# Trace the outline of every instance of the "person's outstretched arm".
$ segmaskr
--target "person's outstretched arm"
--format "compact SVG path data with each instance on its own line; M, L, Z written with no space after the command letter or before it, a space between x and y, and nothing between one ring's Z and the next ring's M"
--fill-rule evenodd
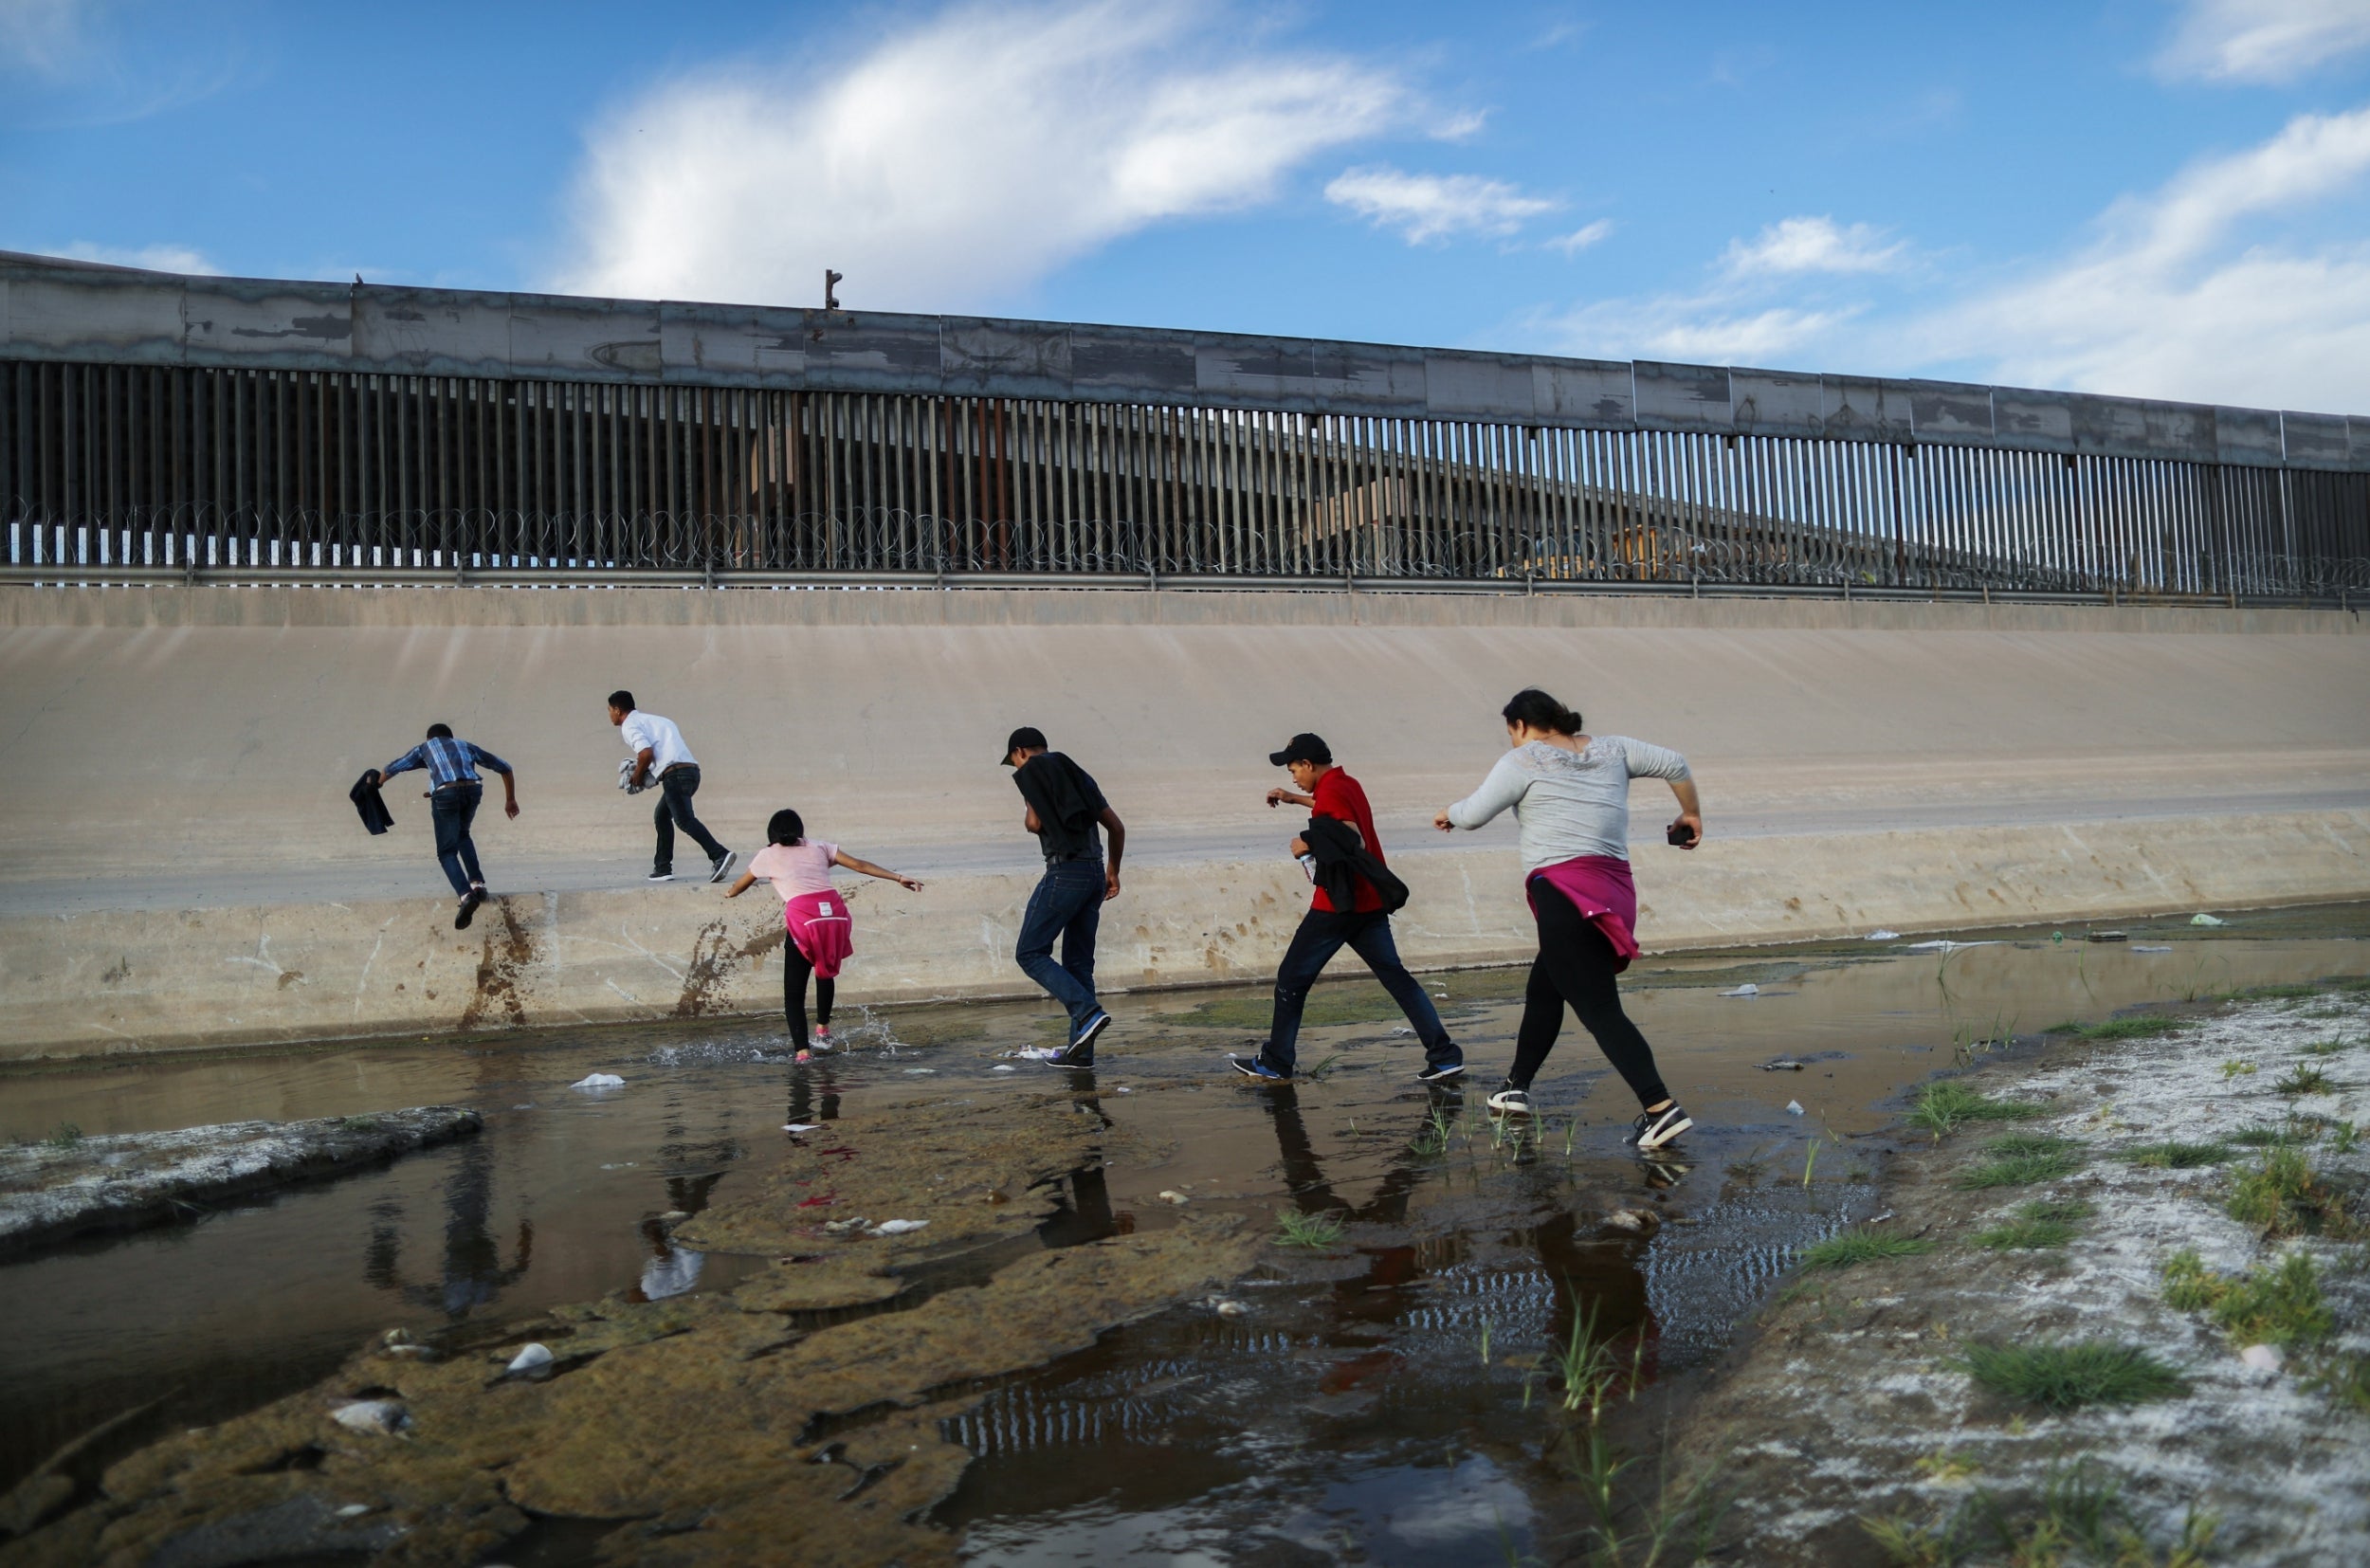
M843 850L834 850L832 864L865 875L896 883L909 890L920 891L923 886L922 883L858 857L850 856Z
M753 872L744 871L724 894L725 898L737 898L750 888L757 879Z
M1106 805L1102 809L1098 819L1107 836L1106 902L1117 897L1121 890L1121 866L1125 842L1125 829L1121 819L1113 810Z
M1680 847L1692 849L1701 843L1704 832L1698 793L1686 757L1673 750L1625 737L1623 742L1631 777L1651 776L1664 778L1670 786L1682 812L1670 827L1686 825L1691 829L1690 841Z
M1495 763L1480 787L1469 796L1435 813L1433 826L1444 833L1457 828L1475 830L1519 802L1529 780L1510 754Z

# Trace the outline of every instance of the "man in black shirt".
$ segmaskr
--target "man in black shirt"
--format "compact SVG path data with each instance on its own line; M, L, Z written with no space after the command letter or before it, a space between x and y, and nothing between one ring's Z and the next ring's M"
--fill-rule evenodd
M1101 904L1118 896L1125 830L1093 778L1065 755L1051 751L1041 730L1026 726L1012 731L1003 758L1027 804L1023 826L1039 838L1047 868L1027 907L1016 952L1018 966L1067 1010L1070 1027L1067 1045L1038 1057L1055 1067L1092 1067L1095 1039L1110 1025L1109 1014L1097 1004L1093 984L1094 957ZM1056 964L1051 951L1058 935L1063 949ZM1102 838L1108 832L1107 869Z

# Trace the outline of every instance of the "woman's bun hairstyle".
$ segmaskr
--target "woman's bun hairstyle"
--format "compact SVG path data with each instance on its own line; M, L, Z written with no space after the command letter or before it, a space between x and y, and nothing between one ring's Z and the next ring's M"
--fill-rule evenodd
M797 845L804 837L803 820L794 810L784 809L775 812L769 820L767 831L769 843L785 847Z
M1532 687L1517 692L1502 709L1502 717L1510 723L1522 723L1538 730L1549 731L1569 736L1577 735L1583 729L1583 720L1578 712L1565 707L1552 696L1538 688Z

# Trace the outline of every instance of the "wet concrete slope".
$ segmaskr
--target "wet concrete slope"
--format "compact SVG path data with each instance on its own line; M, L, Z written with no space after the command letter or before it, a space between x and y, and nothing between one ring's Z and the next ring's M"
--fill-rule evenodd
M761 898L725 906L702 886L645 887L649 810L612 788L619 747L601 701L617 684L681 720L707 773L700 810L729 845L754 849L772 809L795 804L818 832L932 880L925 895L865 887L850 991L884 1000L1016 990L1007 957L1032 865L996 751L1010 726L1034 721L1096 772L1132 826L1130 887L1106 917L1106 977L1123 986L1225 980L1271 967L1304 891L1279 850L1292 821L1261 806L1270 747L1314 727L1366 783L1418 900L1400 923L1408 955L1430 966L1512 959L1526 942L1510 822L1442 847L1422 824L1482 775L1504 744L1494 709L1519 684L1541 683L1584 709L1593 727L1678 745L1697 763L1716 840L1693 858L1658 848L1662 786L1637 795L1648 941L1666 946L2150 909L2345 898L2370 893L2370 646L2356 616L2325 612L1455 595L744 592L0 590L0 1050L15 1053L674 1015L765 1006L779 930ZM454 934L420 801L397 795L395 833L366 837L343 791L441 719L519 765L525 813L479 832L502 906Z

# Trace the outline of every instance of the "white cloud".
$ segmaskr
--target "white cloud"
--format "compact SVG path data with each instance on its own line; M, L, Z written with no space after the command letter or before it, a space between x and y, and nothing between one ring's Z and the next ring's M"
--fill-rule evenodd
M0 0L0 69L17 69L43 76L63 76L83 52L85 46L83 24L90 9L88 0Z
M1611 220L1596 220L1571 233L1545 241L1545 248L1559 251L1567 256L1577 255L1579 251L1594 246L1611 234L1614 227Z
M2166 78L2261 83L2287 82L2353 51L2370 46L2370 0L2186 0L2173 34L2156 60L2158 71Z
M1858 313L1855 308L1809 309L1778 305L1755 308L1716 293L1598 301L1536 324L1560 351L1589 356L1655 359L1705 364L1766 364L1825 337Z
M1999 380L2145 396L2370 413L2370 240L2356 214L2351 234L2316 246L2291 239L2278 225L2340 198L2350 201L2370 175L2370 106L2337 116L2301 116L2256 148L2195 163L2155 192L2119 202L2102 218L2100 237L2086 249L2016 283L1938 311L1913 328L1910 341L1931 355L1980 356Z
M109 246L87 242L77 242L55 253L64 258L149 270L210 276L222 275L222 269L195 248L167 244L156 244L135 247Z
M1842 228L1829 216L1795 216L1764 228L1753 241L1732 240L1723 257L1723 266L1734 275L1881 272L1898 266L1906 246L1901 243L1883 245L1883 231L1862 222Z
M1347 170L1324 187L1325 199L1370 220L1377 227L1397 229L1411 246L1464 233L1502 237L1515 232L1526 220L1556 209L1558 202L1527 194L1512 184L1481 176L1413 173L1386 166L1370 166Z
M629 296L813 301L825 265L847 273L841 298L859 307L929 310L984 308L1097 246L1160 222L1248 208L1274 198L1285 178L1313 156L1408 122L1418 107L1395 75L1340 56L1281 51L1231 18L1176 0L1077 0L1025 9L979 6L947 11L832 69L790 60L694 72L660 85L592 129L576 191L574 257L551 281L569 291Z

